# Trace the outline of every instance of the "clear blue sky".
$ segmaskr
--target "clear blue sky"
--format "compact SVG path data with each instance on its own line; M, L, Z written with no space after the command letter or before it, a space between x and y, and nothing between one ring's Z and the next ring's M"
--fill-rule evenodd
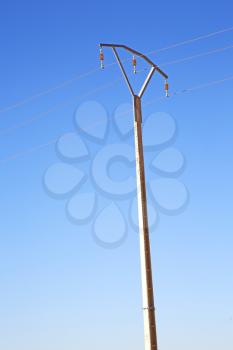
M27 155L0 164L0 203L1 215L0 238L0 348L6 350L20 350L131 349L143 349L143 338L139 265L139 244L137 235L131 231L127 240L119 249L111 250L101 249L93 240L88 227L73 225L66 219L64 201L53 201L43 189L43 177L45 170L58 159L53 144ZM152 248L155 283L159 346L160 350L215 350L220 349L231 350L233 346L233 288L232 265L233 223L232 218L233 174L232 155L233 145L232 130L233 126L232 81L224 83L145 107L145 113L160 111L172 114L178 125L177 145L186 158L186 168L182 178L190 193L189 205L181 215L173 216L162 215L159 225L152 237ZM0 86L0 108L6 107L68 79L97 67L98 42L121 42L146 52L194 37L233 26L231 1L166 1L162 2L110 1L45 1L35 2L22 0L2 3L0 18L1 45ZM86 100L82 95L121 75L117 70L109 68L104 75L99 71L64 88L0 114L0 129L4 130L20 123L70 97L77 96L68 106L61 107L35 123L0 135L0 160L45 142L73 129L73 114L78 105ZM233 75L232 61L233 49L223 52L167 67L172 90L178 90ZM233 44L233 31L152 56L160 64ZM122 102L131 102L124 82L89 97L103 104L110 113ZM159 83L153 82L144 101L161 95ZM107 61L112 62L112 55L106 54Z

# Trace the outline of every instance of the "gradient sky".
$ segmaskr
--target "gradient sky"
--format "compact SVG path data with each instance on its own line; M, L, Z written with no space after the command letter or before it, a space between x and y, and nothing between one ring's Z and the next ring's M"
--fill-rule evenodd
M132 230L127 241L118 250L101 249L93 240L88 227L73 225L66 218L63 201L55 201L48 197L43 188L43 173L57 158L53 144L13 160L2 161L10 156L51 140L68 131L73 130L73 114L78 105L86 100L82 95L121 76L117 69L109 68L104 75L99 71L72 84L9 110L0 112L0 207L1 211L0 250L0 348L6 350L22 350L133 349L143 349L143 337L138 236ZM178 125L177 147L185 154L187 165L182 178L190 193L189 205L180 216L163 216L152 239L152 249L155 285L159 349L164 350L218 350L233 350L233 260L232 251L233 237L232 202L233 190L232 139L233 115L232 91L233 80L218 85L158 102L144 109L146 115L151 111L162 111L172 114ZM0 110L80 74L98 67L98 42L121 42L146 52L194 37L232 26L232 1L167 1L163 2L107 1L44 1L36 2L22 0L2 3L0 14L1 48ZM170 80L171 90L180 90L233 75L232 63L233 49L166 67ZM233 45L233 31L207 39L152 55L159 64L223 47ZM131 101L123 81L108 89L94 93L89 97L104 104L109 113L122 102ZM71 103L55 110L37 122L6 132L2 132L71 97ZM144 101L161 95L159 81L153 80ZM110 52L105 58L111 63L113 58Z

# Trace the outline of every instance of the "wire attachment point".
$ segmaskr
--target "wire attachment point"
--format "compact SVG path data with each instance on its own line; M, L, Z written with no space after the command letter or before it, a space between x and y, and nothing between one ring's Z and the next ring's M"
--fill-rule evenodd
M137 57L133 56L132 61L133 69L133 73L136 74L137 72L136 67L137 63L136 58Z
M100 53L99 57L100 59L101 69L104 69L104 54L101 46L100 49Z
M169 85L167 80L165 80L164 88L166 93L166 97L169 97Z

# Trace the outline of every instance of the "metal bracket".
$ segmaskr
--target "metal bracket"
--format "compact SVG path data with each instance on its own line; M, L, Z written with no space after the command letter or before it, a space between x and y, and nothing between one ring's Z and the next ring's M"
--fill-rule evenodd
M101 43L100 45L101 49L103 47L108 47L112 48L117 61L119 66L126 81L128 87L132 96L137 96L140 98L142 97L155 71L156 71L166 79L168 79L168 78L167 74L162 71L158 66L145 55L125 45L113 44L107 44ZM129 52L140 57L146 61L151 67L150 71L145 80L138 95L135 94L133 88L127 75L123 65L117 51L117 48L121 48L124 49Z
M116 49L115 48L114 46L113 49L113 50L118 63L125 79L129 89L132 95L134 95L134 93L133 89L131 85L128 77L121 61Z

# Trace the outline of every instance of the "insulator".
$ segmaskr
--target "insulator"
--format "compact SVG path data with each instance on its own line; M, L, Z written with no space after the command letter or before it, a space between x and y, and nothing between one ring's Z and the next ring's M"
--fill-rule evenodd
M104 55L102 51L100 54L100 60L104 60Z
M137 62L135 56L134 55L132 61L133 67L133 71L135 75L136 73L136 68Z
M101 69L104 69L104 56L102 48L100 48L100 55L99 56L101 65Z
M167 81L166 79L164 87L165 88L166 96L167 97L169 97L169 91L168 93L169 89L169 85Z

